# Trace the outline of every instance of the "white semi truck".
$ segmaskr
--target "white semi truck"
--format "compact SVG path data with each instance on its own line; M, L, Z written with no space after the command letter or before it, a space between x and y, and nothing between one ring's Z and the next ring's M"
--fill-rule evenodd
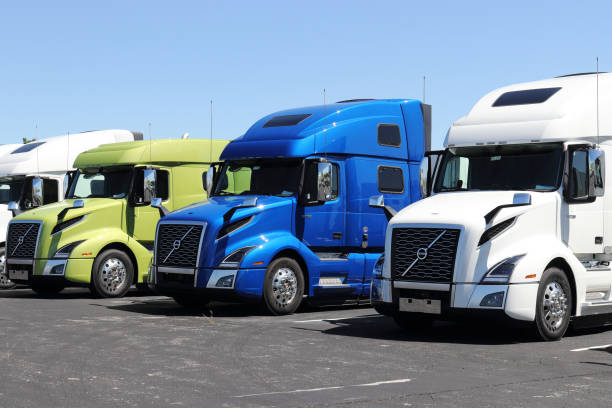
M62 200L70 182L73 169L72 166L76 156L85 151L97 147L101 144L138 140L142 140L142 133L123 130L104 130L70 134L32 141L26 144L0 145L0 289L6 289L15 286L8 279L4 271L6 232L7 226L14 213L25 211L43 205Z
M579 74L504 87L490 92L477 102L470 112L451 126L438 161L423 162L422 173L428 178L422 185L427 198L402 209L391 219L386 234L385 253L375 267L371 300L379 312L392 316L400 326L415 329L436 319L465 315L490 314L516 321L531 322L544 340L556 340L564 336L571 319L587 325L612 323L612 165L605 167L605 157L612 154L612 74ZM371 206L384 206L380 197L372 197Z

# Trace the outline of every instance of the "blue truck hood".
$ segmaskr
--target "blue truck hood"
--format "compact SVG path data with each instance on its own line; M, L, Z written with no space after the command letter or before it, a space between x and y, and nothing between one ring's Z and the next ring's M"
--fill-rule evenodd
M293 214L297 201L294 197L258 196L215 196L205 201L188 206L172 213L163 218L164 222L182 221L207 222L205 235L202 243L203 249L200 259L200 267L214 267L227 255L235 250L245 246L258 245L265 241L266 236L274 232L283 231L291 232L295 225ZM218 232L225 226L249 217L253 217L248 224L217 240ZM254 197L258 198L256 206L237 209L226 222L223 216L236 207L252 201Z

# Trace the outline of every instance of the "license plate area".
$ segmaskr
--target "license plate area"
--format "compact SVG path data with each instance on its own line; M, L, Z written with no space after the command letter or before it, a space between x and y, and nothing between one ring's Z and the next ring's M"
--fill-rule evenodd
M11 280L28 280L29 272L28 270L10 269L9 268L8 274L8 278Z
M428 314L441 314L442 308L441 300L433 299L407 298L399 298L399 310L403 312L425 313Z

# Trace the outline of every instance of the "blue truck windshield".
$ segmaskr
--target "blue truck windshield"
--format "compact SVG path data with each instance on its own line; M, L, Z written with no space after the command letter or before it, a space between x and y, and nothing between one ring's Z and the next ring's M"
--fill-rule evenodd
M217 180L214 195L261 195L290 196L295 195L298 190L299 182L301 171L301 160L276 160L250 160L228 161L225 163Z
M555 190L560 186L562 171L563 145L556 143L537 144L507 145L465 147L448 149L445 153L439 169L435 188L435 192L475 190L517 190L550 191Z

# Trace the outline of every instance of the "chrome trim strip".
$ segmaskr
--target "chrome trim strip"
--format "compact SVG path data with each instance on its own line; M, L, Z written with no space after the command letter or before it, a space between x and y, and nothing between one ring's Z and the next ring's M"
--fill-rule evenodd
M156 268L157 272L166 273L180 274L193 275L195 274L195 269L191 268L166 267L158 267Z
M393 281L393 285L395 288L408 289L415 289L437 291L444 291L448 292L451 288L451 284L441 283L416 282L405 281Z
M5 263L8 264L29 265L34 265L35 261L34 259L14 258L6 258Z

